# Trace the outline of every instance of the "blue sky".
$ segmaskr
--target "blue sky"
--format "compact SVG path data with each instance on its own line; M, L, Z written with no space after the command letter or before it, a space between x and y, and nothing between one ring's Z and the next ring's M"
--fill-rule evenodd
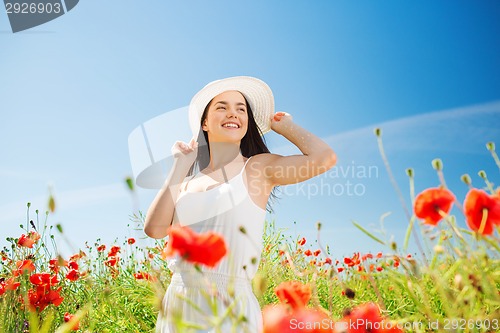
M155 191L139 189L136 202L127 191L122 180L132 174L127 145L128 136L136 127L154 117L187 105L194 94L208 82L228 76L249 75L263 79L273 88L277 110L290 112L297 123L325 139L339 155L337 172L285 189L273 215L267 216L294 237L299 234L313 238L315 222L322 221L322 242L330 245L334 255L339 257L357 251L374 251L381 248L351 225L352 219L371 230L379 228L379 218L387 212L392 212L383 223L388 236L401 243L406 221L377 151L373 128L381 127L391 166L408 201L408 187L404 169L415 168L417 191L439 184L430 162L434 157L443 158L448 185L462 201L467 189L459 180L460 174L469 173L477 187L484 186L476 173L483 168L495 184L500 175L484 144L490 140L500 144L500 4L497 0L469 1L297 1L284 4L267 1L235 2L184 1L180 3L153 1L96 1L86 0L62 17L24 32L12 34L6 12L0 12L0 178L2 185L0 196L0 245L6 236L20 236L19 224L26 222L26 203L31 201L33 209L46 210L49 184L53 188L58 210L49 217L49 224L61 223L75 248L99 238L106 242L142 234L128 228L129 216L136 208L146 211ZM285 140L272 133L266 137L272 151L279 153L296 153ZM348 173L353 170L373 170L369 176ZM358 195L347 195L348 186L357 186Z

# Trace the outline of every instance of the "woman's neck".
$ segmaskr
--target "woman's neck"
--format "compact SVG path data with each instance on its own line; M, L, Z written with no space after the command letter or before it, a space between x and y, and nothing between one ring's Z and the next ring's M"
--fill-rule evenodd
M243 157L240 151L240 147L238 144L223 142L214 142L210 144L210 161L207 167L208 171L214 171L224 167L230 163L239 160L243 161Z

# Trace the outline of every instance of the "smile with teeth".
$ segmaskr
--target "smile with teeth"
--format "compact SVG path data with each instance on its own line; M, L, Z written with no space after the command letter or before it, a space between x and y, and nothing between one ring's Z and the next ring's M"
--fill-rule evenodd
M238 124L230 122L223 124L222 126L226 128L240 128L240 126Z

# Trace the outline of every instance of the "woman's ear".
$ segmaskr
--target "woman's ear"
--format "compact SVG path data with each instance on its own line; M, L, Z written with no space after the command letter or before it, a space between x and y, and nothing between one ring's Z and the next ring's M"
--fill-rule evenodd
M201 127L203 131L207 131L208 127L207 126L207 120L206 118L203 122Z

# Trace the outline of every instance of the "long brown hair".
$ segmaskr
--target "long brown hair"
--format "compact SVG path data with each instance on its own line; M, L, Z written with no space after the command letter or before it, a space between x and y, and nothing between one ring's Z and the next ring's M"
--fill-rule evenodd
M242 155L247 158L263 153L270 153L262 133L254 118L253 112L246 98L244 96L248 117L248 122L247 131L240 144L240 150ZM205 130L200 130L197 141L198 141L198 147L197 157L193 165L189 171L188 175L192 175L196 172L199 172L207 167L210 161L210 144L208 138L208 134ZM269 201L274 202L277 198L276 192L277 186L271 192L266 208L267 212L273 212L272 208ZM208 111L213 99L212 99L205 108L200 121L200 129L208 114Z

